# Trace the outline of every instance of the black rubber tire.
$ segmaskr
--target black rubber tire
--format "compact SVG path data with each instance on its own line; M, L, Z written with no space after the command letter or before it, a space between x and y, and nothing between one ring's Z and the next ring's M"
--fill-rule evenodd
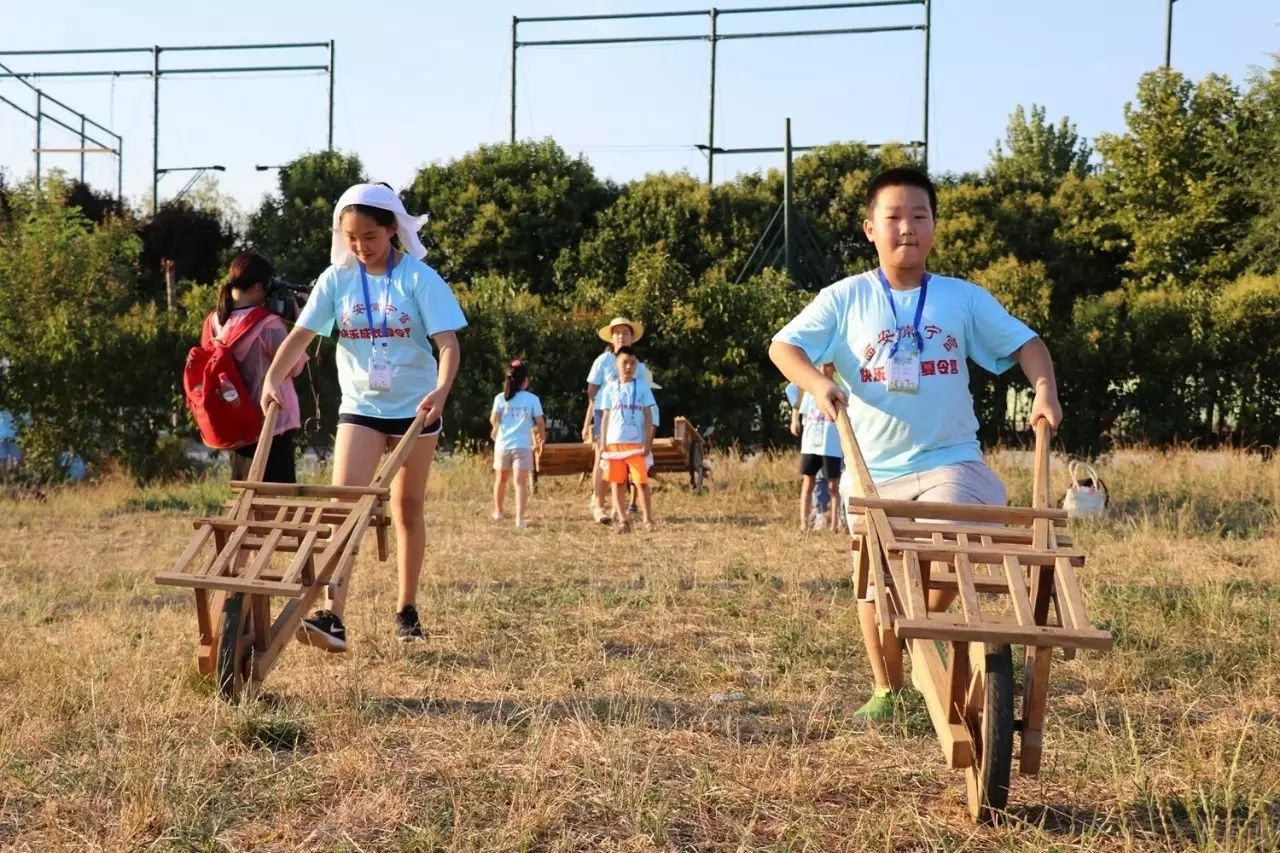
M703 458L702 445L695 443L690 447L690 461L689 465L690 479L690 487L695 491L700 491L704 486L705 471Z
M229 702L237 701L244 686L243 660L244 646L242 639L244 614L244 593L237 593L226 596L220 618L215 674L219 695Z
M1010 646L990 644L985 647L982 707L975 746L980 745L974 766L969 769L969 803L971 815L982 824L998 822L1007 805L1011 778L1014 726L1014 687L1013 664Z

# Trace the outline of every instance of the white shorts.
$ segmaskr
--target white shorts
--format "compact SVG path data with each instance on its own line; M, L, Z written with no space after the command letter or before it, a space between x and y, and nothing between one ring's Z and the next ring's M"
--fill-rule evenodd
M1005 486L993 472L982 461L967 461L944 466L919 474L904 475L876 485L878 496L883 499L1004 506L1007 502L1007 492ZM846 500L854 495L851 469L846 469L841 481L841 492ZM862 601L873 601L874 582L873 578Z
M524 471L534 471L534 460L532 448L510 448L510 449L500 450L495 449L493 467L494 471L505 471L509 470Z

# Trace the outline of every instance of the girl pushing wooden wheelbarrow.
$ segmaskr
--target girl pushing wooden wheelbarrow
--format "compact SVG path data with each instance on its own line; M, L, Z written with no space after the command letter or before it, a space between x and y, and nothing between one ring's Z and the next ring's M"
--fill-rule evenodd
M969 281L929 274L924 267L933 239L936 193L927 175L901 167L880 173L869 185L864 233L877 249L879 268L830 285L775 336L769 355L784 375L811 396L839 426L847 468L841 494L848 494L862 632L875 682L875 693L855 715L872 722L892 717L894 692L903 688L902 652L910 654L913 680L924 695L948 762L969 771L971 813L989 820L1005 805L1015 726L1021 731L1021 771L1038 771L1050 652L1054 648L1109 648L1110 635L1090 628L1074 575L1084 558L1057 529L1066 513L1048 508L1048 434L1062 420L1052 362L1044 342L985 290ZM969 384L969 359L997 374L1018 363L1035 392L1030 419L1037 432L1036 507L1007 508L1005 487L983 462ZM1015 720L1011 643L1025 646L1026 665L1021 719ZM1008 595L1012 615L998 615L990 602L980 604L979 593ZM833 362L844 388L815 368ZM961 613L947 612L958 595ZM1048 621L1051 603L1058 621Z
M227 517L197 520L197 534L171 571L159 574L156 581L195 588L203 672L217 671L220 689L229 697L264 678L290 637L334 653L347 650L343 614L355 554L366 528L378 530L379 555L386 558L386 525L396 525L399 590L393 628L401 641L412 642L423 636L415 599L425 553L424 494L446 404L460 361L456 332L467 323L448 285L422 259L426 252L416 233L426 218L410 216L393 190L384 184L360 184L347 189L334 209L331 239L331 266L319 277L296 324L277 351L263 383L262 408L268 416L248 480L232 483L239 493ZM315 336L337 331L337 366L342 395L334 453L332 486L268 484L261 481L286 377ZM271 596L291 598L274 621L269 618ZM307 614L325 591L328 605ZM282 567L274 557L285 552L295 555Z

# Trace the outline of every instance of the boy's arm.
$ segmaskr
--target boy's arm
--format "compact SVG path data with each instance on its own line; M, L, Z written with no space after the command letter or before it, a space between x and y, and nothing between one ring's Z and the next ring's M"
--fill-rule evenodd
M610 410L605 408L602 412L602 418L600 432L597 441L597 447L599 451L603 452L606 446L605 439L610 418Z
M592 438L592 432L594 408L595 399L600 390L601 386L592 383L588 383L587 388L587 404L582 433L583 441L589 443Z
M795 405L792 407L790 421L790 431L793 436L799 437L802 433L802 419L801 408L805 393L803 389L798 389Z
M1052 431L1056 430L1062 422L1062 412L1058 396L1054 368L1048 348L1040 337L1036 336L1025 343L1013 354L1034 390L1035 394L1029 420L1032 426L1040 419L1044 417Z
M653 435L653 419L651 407L644 406L644 430L643 434L645 438L643 448L646 455L650 453L652 449Z
M834 420L837 415L837 409L847 407L848 398L835 382L829 379L816 369L803 350L797 346L774 340L769 347L769 357L787 379L797 384L803 392L808 392L827 415Z

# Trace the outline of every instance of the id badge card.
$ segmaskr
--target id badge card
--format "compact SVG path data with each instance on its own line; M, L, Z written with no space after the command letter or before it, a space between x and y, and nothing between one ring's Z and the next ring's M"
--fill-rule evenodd
M920 353L913 348L909 351L899 352L890 358L886 380L887 389L892 392L915 393L919 390L920 364Z
M384 341L381 346L375 346L370 362L369 371L369 387L373 390L389 390L391 386L391 371L387 351L387 346Z

